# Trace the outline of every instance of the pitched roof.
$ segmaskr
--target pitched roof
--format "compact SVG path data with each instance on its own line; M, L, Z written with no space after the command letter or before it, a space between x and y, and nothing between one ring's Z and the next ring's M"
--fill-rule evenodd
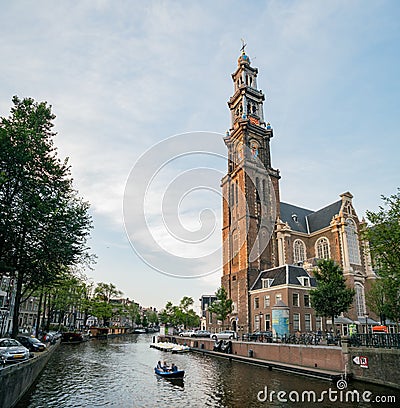
M294 231L306 233L311 233L327 227L330 223L333 217L339 213L342 203L341 199L317 211L314 211L282 202L280 204L280 219L284 222L288 224L290 228Z
M299 277L306 277L310 278L310 286L315 288L316 284L315 278L309 275L307 271L300 266L290 265L286 264L286 265L281 266L260 272L256 280L250 289L251 290L263 289L262 281L266 279L273 279L273 280L270 286L271 287L287 284L294 285L302 286Z

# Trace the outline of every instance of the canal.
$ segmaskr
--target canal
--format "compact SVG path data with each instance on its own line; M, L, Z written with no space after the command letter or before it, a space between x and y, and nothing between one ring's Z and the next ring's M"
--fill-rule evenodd
M392 395L400 402L400 392L394 389L355 382L349 384L342 392L342 396L335 384L324 381L241 363L194 353L176 354L167 353L149 348L153 335L131 335L105 340L95 340L77 345L61 345L55 353L33 387L18 404L16 408L59 407L142 407L146 408L161 407L242 407L279 407L310 406L318 404L322 407L345 407L396 406L390 403L372 403L378 397L387 401ZM158 360L173 362L186 372L183 382L172 382L156 377L153 368ZM360 395L360 403L345 403L346 391L353 391L349 398L356 397L355 391ZM362 393L369 398L372 402L363 401ZM314 395L319 402L312 403L300 401L313 401Z

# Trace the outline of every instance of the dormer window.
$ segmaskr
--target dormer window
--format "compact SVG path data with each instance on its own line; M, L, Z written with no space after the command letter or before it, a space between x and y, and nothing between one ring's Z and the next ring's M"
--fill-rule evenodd
M293 221L297 223L298 222L298 218L297 214L293 213L291 217L292 217Z
M272 284L273 280L274 279L268 278L266 279L262 279L262 287L265 288L270 288Z
M310 287L310 278L308 277L300 277L298 278L302 286Z

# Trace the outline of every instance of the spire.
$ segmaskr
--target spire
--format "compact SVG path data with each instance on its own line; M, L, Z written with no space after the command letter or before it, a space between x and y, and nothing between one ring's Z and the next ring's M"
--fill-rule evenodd
M238 65L240 68L241 64L251 65L250 64L250 59L245 53L245 48L247 45L244 40L245 39L241 39L242 43L242 46L240 50L241 52L240 58L239 56L238 61Z

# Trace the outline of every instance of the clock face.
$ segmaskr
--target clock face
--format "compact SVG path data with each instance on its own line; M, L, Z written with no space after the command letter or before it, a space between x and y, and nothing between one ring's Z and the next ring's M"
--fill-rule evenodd
M251 154L252 158L255 159L258 157L259 151L259 146L257 142L256 141L252 141L250 144Z

